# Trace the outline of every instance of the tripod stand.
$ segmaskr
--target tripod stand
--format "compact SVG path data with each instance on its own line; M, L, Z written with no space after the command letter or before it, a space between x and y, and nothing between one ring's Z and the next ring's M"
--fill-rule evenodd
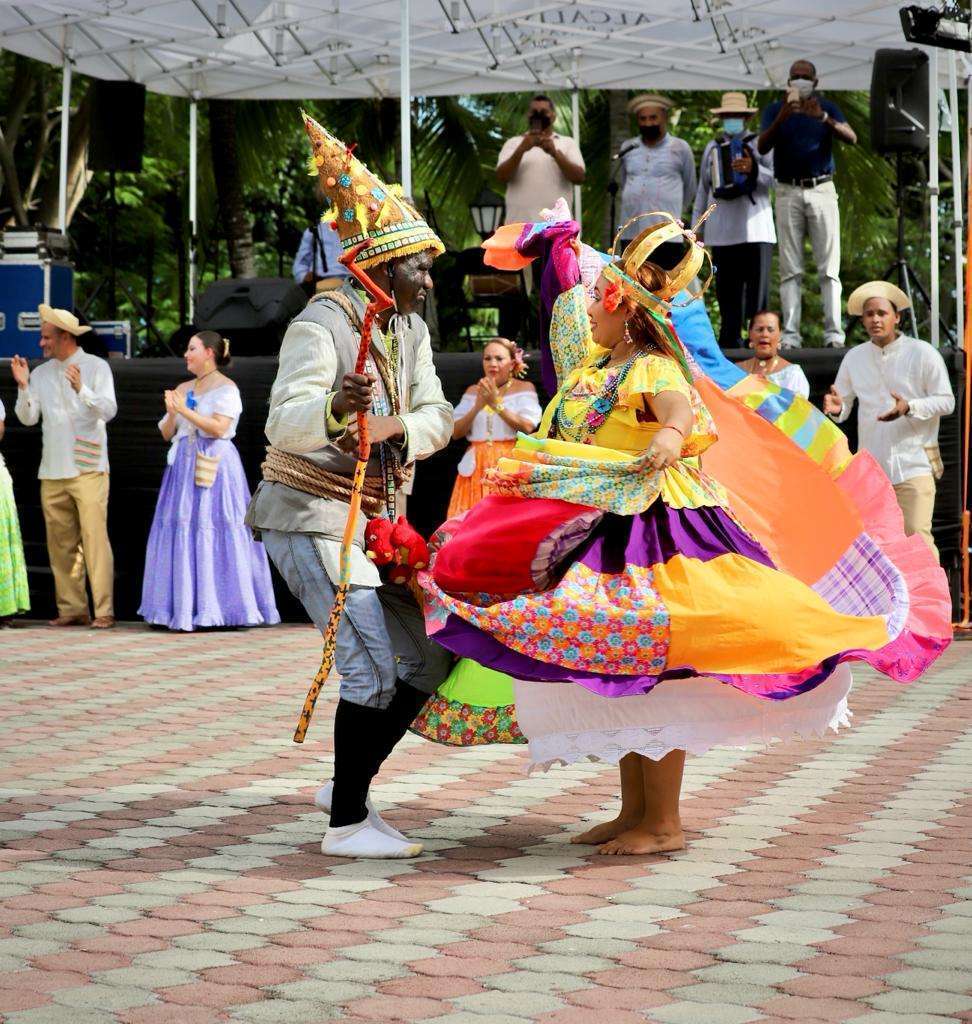
M915 292L919 296L926 309L931 312L931 301L927 290L916 271L907 260L905 249L904 179L902 171L903 154L899 151L896 155L896 177L897 239L896 258L886 270L883 276L884 280L892 280L892 274L896 275L899 287L906 293L910 304L907 313L911 320L912 336L918 337L917 320L915 309ZM940 314L939 321L944 337L948 339L949 344L955 345L955 339L950 326Z

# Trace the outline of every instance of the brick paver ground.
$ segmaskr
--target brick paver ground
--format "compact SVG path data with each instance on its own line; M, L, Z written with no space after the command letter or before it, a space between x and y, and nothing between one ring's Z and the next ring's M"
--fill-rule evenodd
M411 862L344 862L319 855L324 819L309 800L328 770L333 689L326 695L303 749L289 741L295 716L319 656L319 638L308 628L177 636L130 627L107 633L34 628L0 631L0 1018L12 1024L202 1024L214 1021L295 1024L434 1021L438 1024L644 1024L788 1023L931 1024L972 1019L972 667L958 644L922 682L903 688L861 670L854 693L854 728L839 735L755 752L719 751L689 762L684 805L690 848L669 857L612 859L566 842L585 820L603 817L616 805L615 769L587 764L528 778L516 747L451 750L409 737L387 764L372 794L390 822L426 843L426 855Z

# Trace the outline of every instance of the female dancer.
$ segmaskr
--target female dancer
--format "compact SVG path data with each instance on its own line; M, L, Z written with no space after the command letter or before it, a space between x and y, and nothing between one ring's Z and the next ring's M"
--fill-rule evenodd
M576 256L576 224L501 228L517 240L512 255L499 240L492 258L506 270L545 245L553 255L543 273L547 294L558 294L549 319L552 360L562 383L534 438L521 438L512 458L502 460L490 483L498 493L440 530L432 570L422 575L430 635L450 649L515 677L518 724L529 739L531 761L542 766L589 756L621 763L622 809L616 820L577 838L610 853L647 853L678 848L683 842L677 807L685 752L819 733L846 720L850 676L843 662L862 659L899 681L914 679L944 649L950 636L948 593L943 575L923 547L904 537L889 488L866 453L850 458L805 401L789 419L804 417L801 439L789 437L771 409L755 411L688 365L667 315L668 302L696 275L702 257L693 237L671 220L641 233L600 276L587 316ZM688 234L689 248L681 263L668 274L649 261L655 245Z
M193 379L164 394L166 413L159 423L160 434L171 444L147 548L140 615L150 623L188 632L198 627L245 626L279 623L266 553L243 524L250 493L238 452L232 441L243 408L237 386L218 369L229 362L229 342L214 331L202 331L190 338L184 359Z
M0 454L0 625L4 625L6 620L20 612L30 610L29 595L24 555L17 511L13 493L12 481L3 459ZM0 439L2 439L5 427L5 408L0 400Z
M512 451L517 433L532 434L540 421L541 411L535 388L532 383L518 379L527 371L522 350L506 338L494 338L485 345L483 353L483 377L478 383L469 387L454 411L455 421L452 439L469 438L470 444L458 467L458 473L448 510L448 517L452 518L466 511L482 498L484 473L496 465L500 458Z

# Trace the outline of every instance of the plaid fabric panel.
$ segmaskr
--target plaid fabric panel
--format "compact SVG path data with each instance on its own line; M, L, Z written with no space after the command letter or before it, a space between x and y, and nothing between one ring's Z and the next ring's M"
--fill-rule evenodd
M838 612L853 615L882 615L888 617L888 626L891 637L897 636L904 624L909 610L909 598L906 585L900 572L869 536L861 533L829 572L814 584L813 589Z
M98 470L101 453L101 445L99 441L76 437L73 451L75 463L80 471Z

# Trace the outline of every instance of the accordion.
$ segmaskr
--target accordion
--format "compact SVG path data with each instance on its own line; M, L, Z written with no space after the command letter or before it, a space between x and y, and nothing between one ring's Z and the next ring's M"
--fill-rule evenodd
M725 137L715 142L710 154L710 169L713 197L717 199L732 199L747 195L751 198L757 184L758 170L756 155L751 145L756 136L751 133L744 136ZM733 170L732 162L745 155L752 157L753 165L749 174Z

